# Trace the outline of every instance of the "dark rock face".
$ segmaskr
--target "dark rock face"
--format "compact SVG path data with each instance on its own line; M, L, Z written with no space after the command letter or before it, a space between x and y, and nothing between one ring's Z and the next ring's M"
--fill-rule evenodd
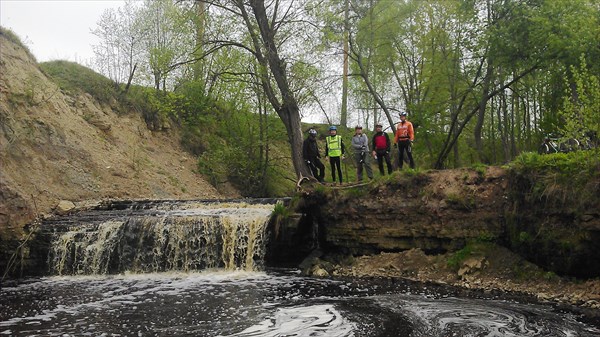
M600 276L600 254L598 250L600 239L600 187L592 183L591 187L594 191L596 198L589 199L590 204L577 208L578 200L552 200L551 196L537 199L533 199L527 195L534 187L535 182L526 177L517 175L510 178L510 188L513 213L507 218L506 231L506 240L508 247L530 261L558 274L587 278Z
M484 175L468 170L442 171L407 178L363 192L355 191L344 193L337 191L337 196L328 197L321 210L322 227L325 232L325 242L328 248L354 254L370 254L384 251L391 252L418 248L430 252L452 251L462 248L468 239L491 239L501 237L503 232L504 216L504 192L506 185L504 176L497 172ZM357 193L365 193L358 197Z
M468 169L458 170L433 171L410 177L404 176L393 178L386 184L341 188L310 193L306 198L306 204L313 206L308 212L318 212L312 216L319 223L320 242L325 253L363 255L402 251L418 248L428 253L434 253L459 250L470 240L494 241L507 247L533 263L558 274L587 278L600 276L600 255L597 248L600 241L600 190L594 205L589 205L583 210L573 207L574 201L568 201L558 204L547 200L526 198L527 193L532 189L527 180L520 179L498 168L490 168L483 172Z
M0 271L6 272L9 276L18 276L20 272L15 261L20 261L28 256L25 246L21 245L27 236L24 232L22 224L32 221L35 217L33 207L17 193L9 188L0 188L0 224L4 224L0 228ZM4 185L4 181L0 174L0 185Z

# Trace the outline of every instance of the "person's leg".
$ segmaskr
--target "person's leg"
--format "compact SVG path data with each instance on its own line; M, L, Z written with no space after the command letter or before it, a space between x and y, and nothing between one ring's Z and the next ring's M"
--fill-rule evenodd
M315 167L314 161L310 161L312 162L310 164L306 164L308 165L313 176L313 177L317 178L317 172L316 165Z
M362 160L363 162L362 154L359 152L354 154L354 159L356 166L357 178L359 182L362 181L362 177L363 165Z
M336 157L336 162L337 168L339 179L340 185L343 181L343 179L341 165L341 157Z
M373 179L373 174L370 157L369 155L365 153L364 158L364 163L368 178L371 179Z
M332 180L335 184L336 179L335 162L336 162L335 159L337 158L333 157L329 157L331 169Z
M391 161L389 153L385 152L387 153L384 153L384 159L385 159L388 171L388 174L391 174L393 170Z
M406 142L408 143L406 151L407 151L407 156L409 160L409 162L410 168L414 169L415 167L415 165L412 154L412 146L410 142Z
M403 155L404 151L404 142L399 141L401 142L398 142L398 149L399 155L398 162L399 162L398 166L400 170L402 170L404 161Z
M380 173L383 177L384 173L385 175L384 171L383 162L385 158L384 157L385 153L378 151L376 152L377 158L378 166Z
M317 177L318 181L322 182L324 181L325 171L325 167L323 163L317 158L316 158L314 162L315 167L319 170Z

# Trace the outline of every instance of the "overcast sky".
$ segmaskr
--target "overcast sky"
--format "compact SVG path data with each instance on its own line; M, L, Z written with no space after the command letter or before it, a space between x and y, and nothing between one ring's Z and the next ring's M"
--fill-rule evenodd
M117 8L123 4L124 0L0 0L0 25L6 28L10 28L29 48L39 62L59 59L64 60L75 61L85 65L93 58L92 44L97 44L97 39L90 31L95 28L101 14L108 8Z

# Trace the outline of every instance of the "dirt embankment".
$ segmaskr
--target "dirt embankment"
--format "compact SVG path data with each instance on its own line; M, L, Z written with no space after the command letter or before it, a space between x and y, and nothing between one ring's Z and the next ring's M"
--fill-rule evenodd
M175 129L152 133L139 115L133 112L122 112L119 116L113 109L117 103L101 104L88 94L73 95L65 93L42 72L33 58L22 46L12 42L0 33L0 159L0 240L20 236L21 227L39 214L51 212L62 200L65 207L107 198L146 199L210 199L236 196L221 195L196 172L196 159L183 151L179 144L179 137Z

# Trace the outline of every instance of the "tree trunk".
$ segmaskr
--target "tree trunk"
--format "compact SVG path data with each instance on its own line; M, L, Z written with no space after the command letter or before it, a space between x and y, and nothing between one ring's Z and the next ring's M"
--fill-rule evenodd
M194 57L196 60L193 65L193 80L199 80L203 74L203 62L202 57L204 52L205 28L207 11L206 10L206 5L204 0L195 0L194 4L196 11L195 26L196 24L196 38L194 52Z
M266 91L267 96L272 105L284 124L286 128L291 149L292 160L297 177L310 176L311 174L308 167L304 163L302 156L302 150L303 136L301 128L301 120L297 101L289 85L285 70L285 62L280 59L275 41L275 30L270 26L265 7L264 0L250 0L249 4L252 9L257 23L260 36L266 55L262 58L262 54L257 54L258 62L269 69L277 86L282 101L280 103L275 94L265 74L261 80ZM253 28L248 20L246 20L250 34L256 34ZM259 37L255 35L253 39L258 52L261 46L256 46ZM239 3L243 8L243 3Z
M482 137L482 132L485 119L486 108L487 106L489 90L491 79L493 72L492 66L489 60L486 71L486 74L483 80L482 89L482 93L481 98L479 102L479 108L477 121L474 130L474 138L477 152L480 160L484 163L489 164L489 160L488 156L484 153Z
M137 67L137 62L133 67L133 68L130 74L129 75L128 80L126 86L124 90L124 94L127 94L133 79L134 75L135 72Z
M349 21L349 6L348 1L350 0L345 0L344 5L344 22L343 45L343 67L342 90L342 101L340 117L340 125L346 128L347 124L347 119L348 115L347 111L348 91L348 69L349 71L348 59L349 59L348 55Z
M384 112L391 127L391 131L395 133L395 126L389 109L383 100L383 99L378 93L373 85L370 80L362 60L362 56L351 47L351 52L354 57L353 59L359 67L360 71L360 75L363 79L366 86L369 92L375 101L381 108ZM349 45L352 47L352 44Z
M455 119L452 120L448 137L443 148L439 154L435 164L434 163L434 168L439 169L443 168L443 164L448 157L452 148L455 144L463 129L479 110L479 105L476 108L467 113L463 121L458 123L458 113ZM540 64L536 64L527 70L526 70L508 82L489 93L487 99L489 99L497 95L502 92L507 88L538 68ZM451 131L456 127L458 127L458 132L452 137L453 132ZM458 109L459 113L462 109ZM501 123L500 119L498 122Z

